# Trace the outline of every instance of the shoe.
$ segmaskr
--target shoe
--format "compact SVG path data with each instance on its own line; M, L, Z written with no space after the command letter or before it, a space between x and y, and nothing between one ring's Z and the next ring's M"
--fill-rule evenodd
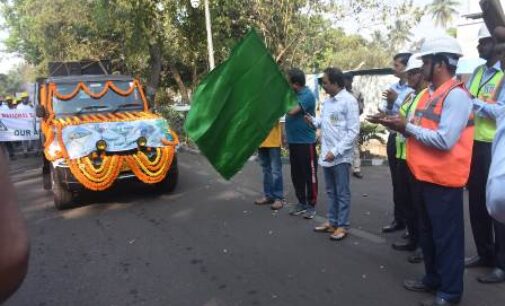
M353 176L359 179L361 179L365 176L359 171L355 172L353 172Z
M465 268L485 267L491 267L494 265L488 260L486 260L477 255L478 256L468 257L470 258L465 258Z
M452 303L440 297L435 297L437 298L432 298L421 302L420 305L423 306L446 306L457 305L457 303Z
M275 200L271 206L271 209L274 210L279 210L283 208L284 204L282 200L276 199L278 200Z
M303 213L303 218L308 219L312 219L316 216L316 212L315 208L312 207L308 209Z
M434 289L427 286L421 281L417 280L404 280L403 285L405 289L416 292L432 292L436 291Z
M391 224L388 225L383 227L382 230L383 233L389 233L397 231L404 230L405 229L405 225L394 220Z
M407 239L406 240L410 239L410 233L407 231L406 231L402 234L401 238L403 239Z
M399 251L413 251L417 249L417 245L409 241L410 242L396 242L392 244L392 248Z
M338 227L330 236L331 241L332 240L336 240L338 241L342 240L347 237L347 231L346 229L342 227Z
M299 203L295 205L290 212L290 215L294 216L298 216L306 212L307 210L307 206L301 203Z
M413 264L420 263L424 260L424 256L421 250L419 249L418 249L411 255L407 258L408 262Z
M333 233L336 229L335 227L329 224L329 222L326 222L318 226L314 227L314 231L316 232L329 233Z
M505 270L499 269L501 268L496 267L489 274L477 278L478 281L485 284L489 284L505 282Z
M257 205L263 205L270 204L274 203L274 200L266 197L265 197L258 199L253 202Z

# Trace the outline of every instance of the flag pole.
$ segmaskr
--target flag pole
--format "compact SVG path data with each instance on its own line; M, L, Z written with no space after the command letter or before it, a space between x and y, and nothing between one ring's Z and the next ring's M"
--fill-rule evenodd
M204 2L205 10L206 29L207 35L207 39L208 53L210 70L213 70L215 66L214 57L213 44L212 35L211 22L209 6L209 0L205 0Z

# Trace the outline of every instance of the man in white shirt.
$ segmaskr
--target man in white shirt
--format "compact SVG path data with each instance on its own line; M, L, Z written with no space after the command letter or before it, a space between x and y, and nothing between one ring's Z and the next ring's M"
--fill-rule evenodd
M323 169L329 201L328 206L328 221L313 230L320 232L331 232L330 239L341 240L346 237L349 225L350 202L351 198L349 185L350 173L350 168L353 158L353 152L354 142L359 132L359 113L358 104L355 97L346 90L344 75L339 68L327 68L322 78L322 86L329 96L325 101L322 107L320 116L315 118L307 114L305 119L315 127L321 129L321 151L319 159L319 164Z
M23 111L27 111L33 113L34 113L34 109L30 102L29 97L27 93L22 93L20 97L20 101L17 105L17 110ZM22 143L24 153L25 157L29 154L27 153L32 151L34 146L34 141L32 140L23 140Z

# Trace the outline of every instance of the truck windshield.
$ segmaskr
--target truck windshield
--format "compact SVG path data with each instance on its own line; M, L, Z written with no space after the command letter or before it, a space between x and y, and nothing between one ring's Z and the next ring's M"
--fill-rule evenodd
M144 107L142 99L137 88L128 96L124 96L117 94L113 89L109 88L105 95L97 99L90 96L82 89L72 98L68 100L60 100L54 96L52 97L53 109L56 116L62 116L82 114L92 113L113 112L122 112L143 110ZM85 83L88 89L93 93L99 93L104 89L106 81L93 81ZM74 83L72 84L57 84L57 90L62 95L67 95L73 92L78 84ZM114 81L115 86L124 91L128 90L133 84L133 82L125 81Z

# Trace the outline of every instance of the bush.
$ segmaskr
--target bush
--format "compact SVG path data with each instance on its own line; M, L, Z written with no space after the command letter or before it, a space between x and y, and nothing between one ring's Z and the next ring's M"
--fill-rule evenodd
M181 142L186 138L186 134L184 128L184 124L186 117L187 112L180 112L176 111L168 105L162 105L158 111L163 117L167 119L170 128L176 132Z
M373 139L377 140L378 141L382 144L386 144L384 138L380 136L386 134L386 129L382 126L365 122L361 122L360 132L358 138L358 140L360 147L364 144Z

